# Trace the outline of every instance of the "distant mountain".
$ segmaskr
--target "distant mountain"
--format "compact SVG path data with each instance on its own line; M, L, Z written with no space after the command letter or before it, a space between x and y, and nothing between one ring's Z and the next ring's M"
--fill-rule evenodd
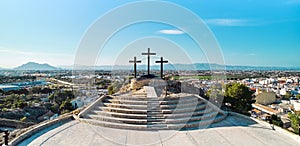
M274 67L254 66L249 66L229 65L212 64L208 63L195 63L193 64L164 64L164 70L225 70L223 69L230 70L246 70L244 71L251 70L296 70L300 70L300 67L289 67L291 68L285 67ZM133 69L133 65L119 65L111 66L107 65L103 66L92 66L76 65L75 67L73 66L63 66L61 67L65 69L84 70L131 70ZM140 70L145 70L147 69L147 65L141 64L143 65L137 65L137 69ZM160 69L160 65L151 65L150 69L154 70L158 70Z
M33 62L29 62L27 63L12 69L17 70L60 70L60 68L55 67L48 64L41 64Z

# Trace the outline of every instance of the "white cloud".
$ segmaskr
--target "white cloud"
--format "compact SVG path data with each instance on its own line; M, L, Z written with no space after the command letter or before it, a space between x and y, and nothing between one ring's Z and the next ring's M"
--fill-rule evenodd
M222 19L207 19L204 21L208 24L222 26L243 26L252 25L250 20L244 19L226 19L220 18Z
M184 32L179 30L173 29L175 30L160 30L159 33L166 34L175 35L184 34Z

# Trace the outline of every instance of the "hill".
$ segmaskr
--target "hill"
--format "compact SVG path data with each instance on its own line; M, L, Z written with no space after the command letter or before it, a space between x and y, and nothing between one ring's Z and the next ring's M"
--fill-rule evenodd
M5 70L5 69L0 67L0 70Z
M17 70L60 70L60 68L55 67L45 63L46 64L41 64L33 62L29 62L27 63L12 69Z

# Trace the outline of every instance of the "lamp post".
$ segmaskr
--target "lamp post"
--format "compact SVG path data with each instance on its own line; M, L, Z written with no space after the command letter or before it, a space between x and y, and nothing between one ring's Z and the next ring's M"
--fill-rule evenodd
M9 133L7 129L6 131L5 129L3 137L4 139L4 145L8 146Z

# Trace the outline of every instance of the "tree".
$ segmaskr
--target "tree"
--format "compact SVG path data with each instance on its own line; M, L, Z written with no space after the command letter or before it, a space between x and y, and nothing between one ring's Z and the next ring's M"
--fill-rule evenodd
M300 99L300 94L297 94L295 97L298 99Z
M115 93L114 90L114 88L111 84L108 88L108 94L111 95Z
M70 110L68 111L73 110L72 104L71 104L69 100L65 100L67 101L63 101L59 108L60 108L61 111L66 110Z
M53 113L59 113L59 105L57 104L55 104L50 107L52 108L50 108Z
M227 84L225 87L225 94L224 102L229 103L230 103L231 106L230 107L235 111L244 114L249 114L248 111L252 109L252 105L250 105L256 101L254 100L253 99L253 95L252 97L253 92L249 90L250 89L246 86L242 84L236 83L230 83L232 84Z
M20 94L28 95L29 93L30 92L26 89L19 89L17 92L17 94L21 95Z
M288 92L287 91L286 95L283 96L286 98L291 98L292 96L292 94Z
M271 115L271 119L273 124L279 126L279 127L283 127L283 121L282 123L281 118L276 115Z
M41 91L41 93L45 94L49 94L52 93L52 90L48 88L43 88Z
M16 104L15 102L16 106L17 107L23 109L24 108L28 106L28 105L25 101L19 100Z
M220 88L217 86L212 86L211 89L209 89L204 97L208 100L214 104L218 106L221 106L223 103L224 96L222 92L222 88Z
M33 87L31 90L33 94L40 94L41 92L41 87Z
M296 134L297 133L299 132L298 129L299 124L300 120L299 115L291 113L288 113L288 116L291 121L291 126Z

